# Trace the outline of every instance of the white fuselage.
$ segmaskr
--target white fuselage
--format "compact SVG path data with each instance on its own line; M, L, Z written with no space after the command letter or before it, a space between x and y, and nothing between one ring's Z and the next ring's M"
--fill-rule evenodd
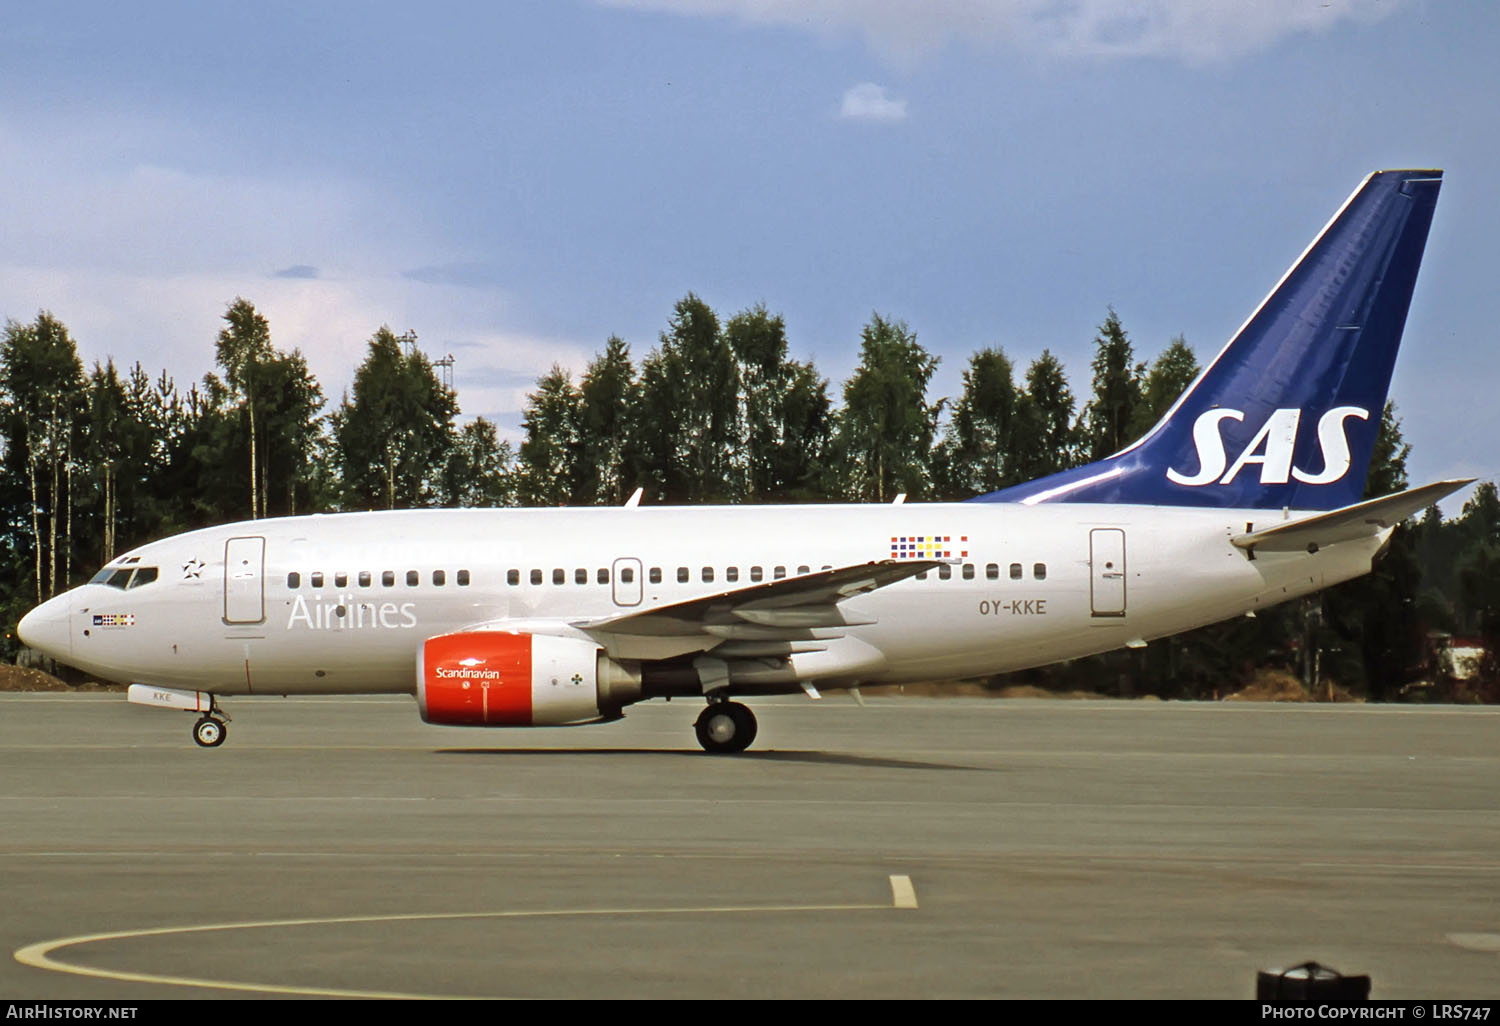
M1268 553L1252 559L1230 543L1231 535L1280 523L1283 512L1101 505L962 503L946 504L393 511L263 520L205 529L143 546L110 566L157 568L156 578L129 588L91 582L52 600L28 618L57 659L108 679L229 694L405 693L414 690L416 657L425 638L466 629L502 628L578 635L575 625L807 572L897 558L950 560L950 574L935 571L847 599L840 606L857 625L823 633L870 655L850 662L806 663L813 684L838 685L968 677L1029 667L1135 644L1268 606L1365 573L1388 534L1328 546L1315 553ZM670 648L643 646L598 634L609 655L626 660L669 656Z

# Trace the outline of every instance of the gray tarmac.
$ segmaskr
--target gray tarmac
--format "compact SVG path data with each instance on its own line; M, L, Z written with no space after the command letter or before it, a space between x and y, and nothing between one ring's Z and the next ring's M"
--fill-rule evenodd
M912 699L755 700L761 736L744 757L705 756L692 738L697 705L681 701L633 707L623 722L586 728L494 731L423 726L410 698L232 700L228 744L202 751L190 742L191 715L128 706L121 695L0 695L0 999L112 999L422 995L455 997L1252 998L1256 970L1313 960L1372 977L1374 998L1500 998L1500 709Z

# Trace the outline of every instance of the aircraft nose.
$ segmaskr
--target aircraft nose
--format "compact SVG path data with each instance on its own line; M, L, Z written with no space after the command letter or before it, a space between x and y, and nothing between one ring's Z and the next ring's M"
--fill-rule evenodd
M18 625L18 633L23 643L52 657L66 660L71 654L71 631L70 627L71 599L70 594L56 596L33 609L23 617Z

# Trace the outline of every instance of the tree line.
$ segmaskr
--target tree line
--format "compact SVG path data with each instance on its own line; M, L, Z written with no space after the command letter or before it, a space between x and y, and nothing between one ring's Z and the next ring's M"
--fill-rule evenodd
M526 398L521 444L514 450L484 416L461 423L457 397L410 334L399 337L384 325L372 335L348 393L331 409L303 354L275 347L267 320L243 297L228 305L214 345L215 371L182 391L165 371L152 375L137 361L123 374L111 359L85 370L65 324L46 311L27 324L8 320L0 346L0 431L6 471L0 483L3 592L12 652L15 621L31 606L82 581L116 554L154 538L226 521L315 512L409 507L621 504L639 487L652 504L964 499L1108 456L1148 430L1199 372L1196 355L1179 335L1151 361L1140 360L1113 309L1097 329L1089 390L1079 402L1058 359L1046 349L1020 373L998 346L972 353L957 397L928 398L938 361L904 322L873 314L861 331L859 362L835 398L813 362L793 359L784 320L761 304L724 319L695 294L677 302L655 346L637 364L626 341L613 335L579 375L554 365ZM1500 508L1493 484L1485 484L1457 518L1445 521L1436 509L1400 528L1376 573L1305 601L1153 645L1021 675L1026 680L1105 692L1194 697L1233 687L1266 665L1309 672L1316 651L1319 676L1373 698L1395 698L1412 680L1448 680L1434 663L1433 632L1475 635L1500 645ZM1407 447L1388 404L1366 492L1378 496L1405 487ZM1488 659L1464 695L1484 695L1497 670Z

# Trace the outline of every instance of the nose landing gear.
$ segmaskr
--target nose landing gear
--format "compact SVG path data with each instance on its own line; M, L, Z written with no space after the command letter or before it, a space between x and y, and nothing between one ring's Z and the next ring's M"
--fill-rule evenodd
M225 721L212 715L205 715L195 723L193 730L193 736L196 743L201 747L212 748L222 745L227 737L227 727Z
M742 752L754 741L758 730L756 718L747 706L726 700L711 701L695 722L695 730L700 744L707 752L717 754L729 754Z
M132 703L154 707L182 710L202 714L193 727L193 738L200 747L210 748L221 746L227 735L226 723L230 718L220 710L212 693L200 691L182 691L155 685L132 683L127 690L127 700Z

